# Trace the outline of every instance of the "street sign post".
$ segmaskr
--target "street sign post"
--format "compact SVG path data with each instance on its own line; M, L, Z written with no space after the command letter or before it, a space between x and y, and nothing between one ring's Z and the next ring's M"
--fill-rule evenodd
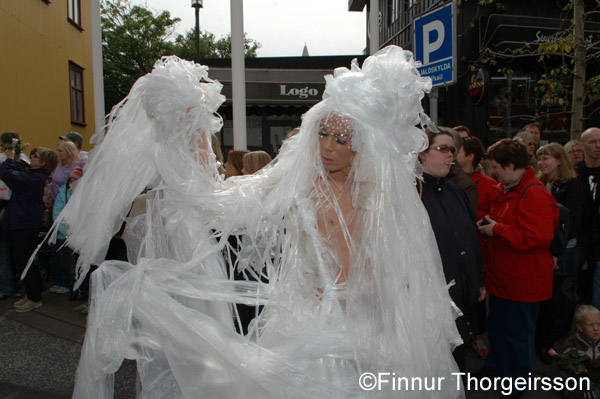
M418 68L422 76L429 76L432 80L433 86L437 87L456 83L456 25L455 21L456 17L454 1L413 20L414 47L415 60L422 62L422 66Z

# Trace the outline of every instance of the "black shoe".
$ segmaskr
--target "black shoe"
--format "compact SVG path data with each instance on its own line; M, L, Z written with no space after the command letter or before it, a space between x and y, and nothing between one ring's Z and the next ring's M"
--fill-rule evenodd
M69 296L68 299L70 301L75 301L80 300L80 296L79 291L72 291Z

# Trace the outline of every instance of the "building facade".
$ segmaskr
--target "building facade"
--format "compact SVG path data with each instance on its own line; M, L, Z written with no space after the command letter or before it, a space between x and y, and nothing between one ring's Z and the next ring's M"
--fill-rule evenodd
M565 35L566 29L571 25L572 11L564 8L567 1L553 0L509 1L496 1L482 7L476 0L462 0L456 15L456 83L439 88L438 113L438 123L445 126L466 125L487 144L504 137L511 137L526 124L535 121L542 125L543 133L542 140L566 142L570 134L570 99L553 105L542 102L544 92L539 83L544 74L563 61L557 56L543 60L531 55L539 45ZM379 47L397 45L414 52L413 22L418 18L452 1L446 0L379 0ZM585 39L590 43L600 43L600 19L597 14L585 21ZM597 103L588 105L584 112L584 128L599 125L600 121ZM600 74L600 57L589 57L586 70L588 78ZM349 11L368 10L369 0L349 0ZM598 6L596 0L585 0L586 11ZM600 45L587 52L598 53ZM513 54L516 49L522 53ZM485 63L482 54L488 59ZM429 104L424 102L426 110Z
M84 148L89 148L89 138L103 122L104 113L103 104L100 32L99 0L2 0L0 4L0 52L3 61L0 65L0 84L2 96L0 96L0 132L15 131L32 146L43 146L55 149L59 137L70 131L79 132L84 138Z
M325 75L332 74L334 69L341 66L349 67L353 58L358 58L361 64L365 56L319 56L313 57L304 56L300 57L245 58L247 134L247 146L249 150L264 150L273 156L278 152L282 142L288 132L301 124L301 117L310 107L321 101L325 87ZM219 108L219 114L223 117L224 127L218 135L223 147L226 149L233 148L232 75L231 77L231 59L206 59L199 62L210 67L209 76L223 84L222 94L226 96L226 102Z

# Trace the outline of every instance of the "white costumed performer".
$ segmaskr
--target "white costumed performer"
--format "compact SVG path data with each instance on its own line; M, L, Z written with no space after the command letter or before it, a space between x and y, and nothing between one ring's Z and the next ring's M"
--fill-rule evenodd
M127 221L129 262L107 261L93 274L90 315L74 393L75 398L112 398L113 374L125 358L137 360L143 398L365 398L369 397L452 398L464 396L451 350L461 343L429 219L414 187L417 154L426 148L427 138L419 125L428 122L419 102L431 87L430 80L419 76L411 53L398 47L389 47L366 59L361 70L356 62L327 77L323 100L305 113L299 134L285 142L277 158L257 174L222 180L210 144L210 135L220 129L223 121L215 112L223 101L220 84L208 78L207 68L170 56L158 62L152 72L136 81L128 97L113 112L106 134L97 145L78 186L59 220L70 228L69 244L80 253L79 272L85 271L89 264L100 264L112 235L118 230L136 196L148 185L147 213ZM262 312L251 322L247 336L236 333L231 304L264 305ZM365 373L389 373L390 382L369 388L367 378L359 385L359 376ZM422 383L408 388L391 383L393 376ZM255 278L240 282L229 278L235 269ZM231 248L227 238L238 235L241 248Z

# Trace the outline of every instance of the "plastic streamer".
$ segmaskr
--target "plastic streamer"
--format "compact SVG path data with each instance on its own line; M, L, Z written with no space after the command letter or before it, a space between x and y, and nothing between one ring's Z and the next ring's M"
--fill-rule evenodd
M223 101L220 84L208 77L208 68L170 56L157 62L153 71L136 82L127 97L113 111L105 133L100 134L82 179L59 219L69 230L69 245L80 253L79 271L81 276L91 264L101 264L92 277L91 304L86 337L77 374L74 398L112 398L114 374L124 358L137 360L143 398L357 398L376 397L453 398L465 396L453 373L458 372L450 351L460 342L433 232L414 185L416 156L426 147L426 137L420 125L428 120L419 104L432 82L419 76L411 53L393 45L366 59L361 69L355 60L350 69L339 68L327 78L323 100L304 114L299 134L284 143L276 160L255 175L221 179L208 137L223 126L216 111ZM355 154L347 182L352 199L355 226L352 233L336 201L319 154L318 125L333 113L354 121L352 143ZM359 377L365 373L388 373L411 379L445 379L445 383L433 390L417 389L401 393L389 383L368 391L359 386ZM108 242L125 220L129 262L103 261ZM247 336L236 333L231 304L263 305L262 312L251 322ZM128 220L126 216L134 199L148 187L145 213ZM317 215L332 211L340 222L317 229ZM342 279L341 245L350 251L349 274ZM237 271L252 277L241 281L230 278ZM237 236L239 246L231 246L229 236Z

